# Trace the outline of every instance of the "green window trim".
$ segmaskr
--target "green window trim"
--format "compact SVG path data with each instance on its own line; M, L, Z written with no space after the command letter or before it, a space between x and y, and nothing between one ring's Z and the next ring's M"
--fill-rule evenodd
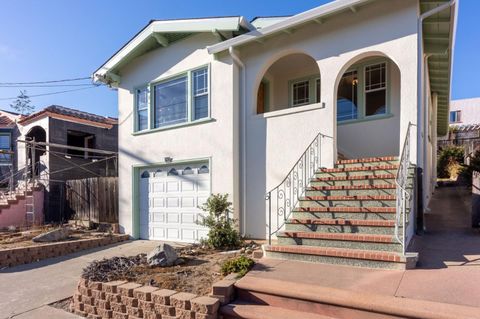
M308 76L291 80L288 81L288 106L289 108L302 106L319 103L321 102L321 80L318 74ZM307 82L307 80L309 85L308 90L309 88L309 98L308 102L296 104L294 104L294 85L303 82ZM317 92L317 81L320 81L320 92Z
M211 120L211 64L205 64L200 66L169 76L138 86L134 88L133 101L134 106L132 135L137 135L152 132L156 132L164 130L208 122ZM170 81L187 76L187 120L184 122L155 127L155 86ZM207 116L198 119L194 119L195 96L193 92L193 73L206 68L207 72L207 92L208 96L207 101ZM137 91L147 88L148 112L148 124L146 129L139 130L139 124Z
M389 118L394 116L392 112L391 104L391 62L387 59L382 58L380 59L374 59L366 61L362 63L356 64L352 67L346 70L343 74L350 72L356 71L358 79L358 93L357 118L337 121L338 125L345 124L349 124L373 120L379 120ZM386 81L386 109L384 114L376 114L368 116L366 114L366 105L365 82L365 71L368 66L378 65L377 64L385 63L386 67L385 73ZM334 93L338 95L338 92Z

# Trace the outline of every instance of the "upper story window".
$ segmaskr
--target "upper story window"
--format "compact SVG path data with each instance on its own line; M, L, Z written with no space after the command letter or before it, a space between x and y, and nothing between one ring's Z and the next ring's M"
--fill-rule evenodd
M148 87L143 87L145 88L137 89L136 92L136 103L137 120L136 127L138 131L142 131L143 130L148 129Z
M374 64L376 65L367 66L365 69L365 115L368 116L383 114L386 114L387 83L386 76L386 63Z
M309 91L309 82L310 81L306 80L305 81L301 81L299 82L293 83L292 91L293 95L292 106L298 106L302 105L309 104L310 98L309 100L310 95Z
M456 123L461 122L461 111L451 111L450 114L450 123Z
M337 120L340 121L357 119L358 115L358 78L357 71L351 71L344 74L341 79L338 87L337 100Z
M11 153L10 155L11 147L11 135L8 133L4 134L0 134L0 163L10 162L11 158Z
M184 123L192 122L209 117L209 96L210 92L209 87L209 67L203 67L179 75L173 78L155 83L135 91L135 102L136 108L135 131L141 131L151 129L167 127Z

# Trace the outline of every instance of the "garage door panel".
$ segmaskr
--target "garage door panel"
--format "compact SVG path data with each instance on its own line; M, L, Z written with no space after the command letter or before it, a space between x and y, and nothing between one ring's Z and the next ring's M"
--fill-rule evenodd
M194 242L206 236L207 230L198 223L204 219L200 216L204 212L198 207L204 204L210 194L210 174L207 162L196 164L167 166L155 168L143 171L139 189L140 193L140 237L146 239Z

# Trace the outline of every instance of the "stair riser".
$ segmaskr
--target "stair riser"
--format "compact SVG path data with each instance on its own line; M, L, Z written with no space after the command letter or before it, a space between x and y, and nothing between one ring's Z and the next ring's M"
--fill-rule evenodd
M396 195L396 189L374 189L352 190L306 190L306 196L357 196L355 195L363 196Z
M400 244L390 243L383 243L361 242L354 241L332 240L322 239L300 238L282 237L278 237L278 245L298 245L313 246L322 247L345 248L351 249L370 250L380 251L397 252L402 252L402 247Z
M312 180L310 184L312 184L310 186L344 186L365 185L383 185L387 184L392 185L396 184L394 179L360 179L358 180L340 180L320 181Z
M294 219L344 219L367 220L395 220L395 214L391 213L360 213L338 212L298 212L294 211L290 216Z
M394 227L363 226L349 225L327 225L305 224L296 224L288 223L284 226L286 231L314 232L321 232L326 233L330 232L339 233L346 233L369 234L381 234L394 235Z
M345 319L400 319L400 317L382 314L339 306L319 303L307 300L297 299L281 296L273 295L266 293L245 290L236 288L237 299L244 303L267 305L292 310L327 316L330 318ZM224 318L241 318L237 316L224 316ZM289 318L292 319L302 319L300 318Z
M301 200L299 206L302 207L395 207L397 201L393 200L317 200L319 201L313 200Z
M387 269L406 270L406 264L402 263L383 261L365 260L361 259L347 258L337 257L323 256L313 255L299 254L278 252L274 252L266 251L266 257L270 258L287 260L291 260L322 263L340 265L359 267L363 267L381 269Z
M319 178L330 177L337 177L354 176L375 175L375 176L387 174L391 174L395 175L397 171L398 170L394 169L392 170L379 170L369 171L371 170L365 171L358 171L336 172L319 172L315 174L315 177Z
M359 163L345 164L337 164L336 163L335 168L342 168L361 167L368 167L377 166L394 165L398 165L399 163L398 159L393 161L386 161L366 162Z

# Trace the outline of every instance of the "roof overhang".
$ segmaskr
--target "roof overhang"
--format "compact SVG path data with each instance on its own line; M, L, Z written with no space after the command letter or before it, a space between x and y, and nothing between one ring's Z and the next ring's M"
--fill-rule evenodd
M322 23L322 20L330 16L346 11L356 11L358 7L376 0L337 0L301 13L285 19L280 20L280 22L266 26L260 29L251 31L242 35L236 37L208 47L208 53L213 54L227 50L231 47L236 47L255 41L260 42L264 38L302 25L309 22L314 21L317 23Z
M104 123L90 120L62 114L60 114L45 110L41 110L43 111L38 112L26 117L18 121L18 124L25 126L32 123L44 118L48 117L69 122L77 123L97 127L102 128L109 129L113 128L114 124L117 124L112 121L112 123Z
M227 33L247 32L255 28L243 17L239 16L236 17L201 18L195 19L161 20L153 20L138 33L110 58L98 69L93 74L94 81L98 81L115 86L119 84L121 79L118 71L121 67L137 57L147 52L160 47L165 47L194 33L212 33L218 37L220 42L230 37Z
M443 136L448 133L449 125L449 113L451 94L452 73L456 28L458 9L458 0L455 4L436 14L423 20L423 35L424 52L428 57L428 68L430 84L430 91L437 94L437 136ZM421 13L427 12L450 1L448 0L419 0L420 8Z

